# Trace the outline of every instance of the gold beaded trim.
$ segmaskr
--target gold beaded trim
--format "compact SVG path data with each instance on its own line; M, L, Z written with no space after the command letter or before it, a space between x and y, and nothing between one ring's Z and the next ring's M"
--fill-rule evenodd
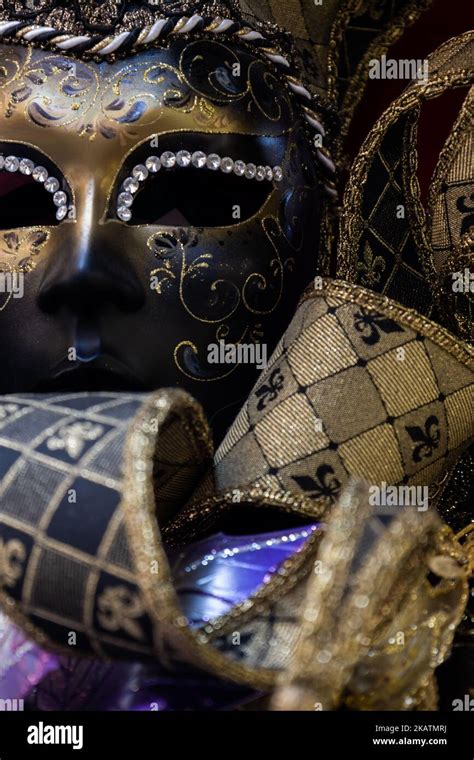
M300 303L313 298L330 295L369 309L375 310L430 339L468 367L472 371L474 371L474 346L457 338L447 330L431 320L421 315L415 310L404 306L386 296L375 293L360 286L341 280L323 279L321 288L313 288L305 291Z

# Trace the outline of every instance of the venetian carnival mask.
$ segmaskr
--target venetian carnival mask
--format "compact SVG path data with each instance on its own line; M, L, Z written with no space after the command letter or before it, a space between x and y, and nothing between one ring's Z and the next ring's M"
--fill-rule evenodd
M472 59L472 35L461 36L430 57L427 82L411 84L374 125L352 167L342 204L339 240L326 199L335 199L334 168L327 145L344 168L343 142L354 111L368 29L376 19L385 44L400 21L398 4L329 3L239 1L0 0L0 272L11 287L0 293L2 364L0 395L0 609L41 647L64 652L72 631L78 655L139 661L161 672L184 666L254 690L276 690L276 709L337 709L432 709L436 704L433 671L446 657L466 605L473 546L464 529L456 535L442 521L461 489L445 483L466 477L466 450L473 436L474 351L468 343L472 298L450 292L451 321L441 306L453 268L472 259L472 235L467 228L439 256L440 280L435 278L419 215L415 149L418 119L423 103L451 88L473 84L464 62ZM210 349L223 345L262 347L248 363L210 360ZM421 499L385 513L387 488ZM471 179L463 146L457 172L448 177L453 186ZM449 140L462 147L469 134L460 120ZM444 210L444 158L435 195ZM411 211L394 225L395 207ZM269 364L252 386L266 352Z
M143 389L181 385L199 399L210 416L243 400L255 376L255 365L208 361L211 348L222 344L264 344L269 356L316 264L323 169L317 168L308 125L272 66L246 47L217 41L178 39L166 49L151 50L110 62L83 61L65 54L4 45L0 49L0 266L12 276L13 288L2 295L0 333L3 349L1 392L21 391Z

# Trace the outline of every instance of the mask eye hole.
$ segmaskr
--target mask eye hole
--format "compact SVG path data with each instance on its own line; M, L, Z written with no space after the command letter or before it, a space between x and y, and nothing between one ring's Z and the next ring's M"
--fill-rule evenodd
M285 136L278 137L239 135L213 135L197 133L181 133L159 137L159 148L144 144L129 156L120 173L112 197L113 207L108 218L117 218L131 225L177 226L205 228L234 226L257 214L281 182L282 172L273 174L273 168L281 166L288 140Z
M137 195L133 205L133 223L178 226L213 227L230 226L246 220L256 214L266 201L273 189L272 183L266 182L258 182L231 174L225 175L220 172L190 168L184 169L175 168L170 170L162 170L151 178Z
M60 171L47 156L28 146L9 143L0 144L0 230L37 226L51 226L59 224L62 220L67 218L71 208L72 193Z

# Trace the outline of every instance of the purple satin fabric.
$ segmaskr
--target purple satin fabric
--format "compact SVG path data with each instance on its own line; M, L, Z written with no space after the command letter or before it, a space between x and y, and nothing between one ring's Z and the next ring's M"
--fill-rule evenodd
M166 672L163 667L124 662L113 663L50 654L37 646L4 617L0 617L0 700L24 700L27 708L35 710L133 710L142 711L231 709L254 696L249 690L214 678L186 667ZM227 612L236 604L247 598L293 554L300 550L317 526L313 526L252 536L230 536L219 534L193 544L178 552L169 552L169 560L175 585L184 613L193 627L198 627Z

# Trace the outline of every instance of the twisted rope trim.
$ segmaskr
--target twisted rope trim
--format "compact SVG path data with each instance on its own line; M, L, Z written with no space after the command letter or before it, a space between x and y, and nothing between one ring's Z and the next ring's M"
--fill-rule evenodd
M301 107L303 116L310 129L322 138L327 134L314 107L312 94L298 78L294 76L290 62L283 54L274 47L272 41L259 32L242 23L229 19L205 17L198 15L162 18L149 25L105 37L98 35L74 35L64 33L52 27L33 24L17 20L0 22L0 41L25 43L46 44L63 52L71 53L102 61L107 56L134 52L170 37L199 32L204 34L232 36L238 41L254 44L262 55L274 64L283 76L289 88ZM327 149L321 145L316 146L313 136L313 152L323 173L323 188L330 200L336 203L338 196L335 182L336 176L336 166Z

